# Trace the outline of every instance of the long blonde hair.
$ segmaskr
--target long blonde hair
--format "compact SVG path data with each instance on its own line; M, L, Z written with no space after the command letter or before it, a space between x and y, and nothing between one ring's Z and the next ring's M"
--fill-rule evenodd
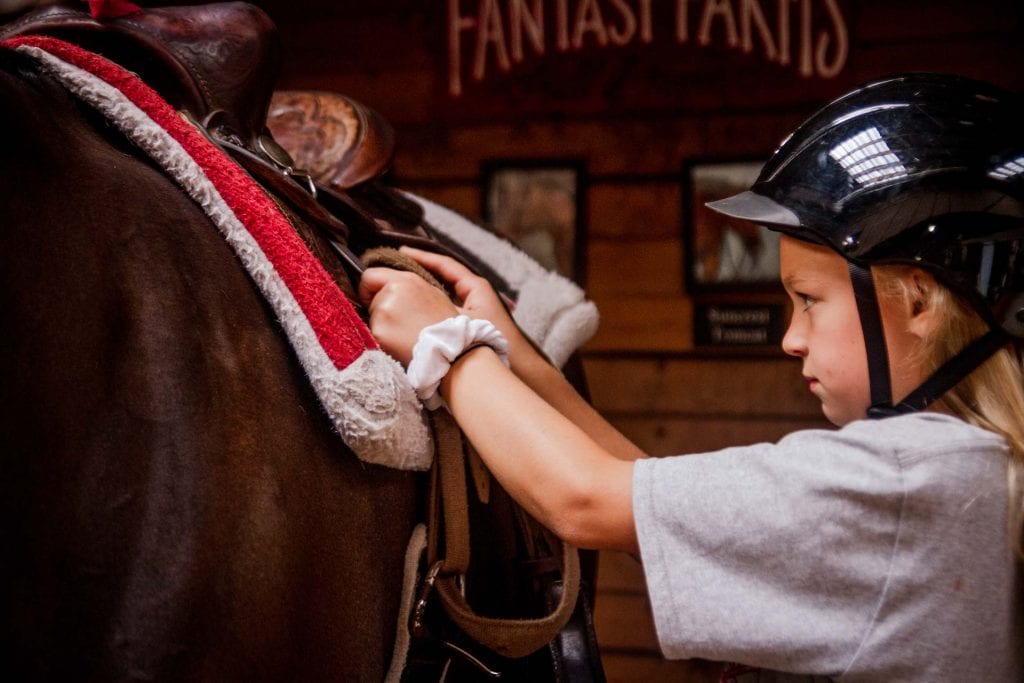
M1010 531L1016 552L1024 560L1024 371L1018 349L1003 347L934 403L934 407L955 414L967 422L1003 436L1010 448L1007 476L1010 495ZM968 302L927 275L928 286L922 288L916 285L912 274L924 272L910 266L876 266L874 270L880 296L895 296L905 304L933 311L936 316L936 328L943 333L931 335L925 342L920 358L927 376L967 345L987 332L988 325Z

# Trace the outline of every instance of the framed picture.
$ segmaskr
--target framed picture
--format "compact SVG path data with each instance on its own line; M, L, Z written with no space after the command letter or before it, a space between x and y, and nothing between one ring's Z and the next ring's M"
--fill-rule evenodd
M482 171L482 215L488 227L517 246L545 267L581 283L584 277L585 246L584 233L585 182L583 162L575 160L496 160L485 162Z
M778 234L763 227L726 217L707 208L706 202L727 197L749 189L759 174L764 161L745 159L732 161L699 161L686 164L683 171L683 226L686 251L685 266L685 281L690 292L759 290L779 286Z

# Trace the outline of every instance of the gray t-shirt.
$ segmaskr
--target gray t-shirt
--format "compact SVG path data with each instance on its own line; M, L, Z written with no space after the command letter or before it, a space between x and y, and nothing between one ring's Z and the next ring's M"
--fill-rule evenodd
M643 563L661 649L668 658L698 658L747 664L781 672L872 681L1017 681L1023 678L1022 569L1013 552L1008 527L1007 446L1000 437L950 416L924 413L854 423L836 431L812 430L793 433L776 444L761 444L711 453L637 461L633 478L633 503Z

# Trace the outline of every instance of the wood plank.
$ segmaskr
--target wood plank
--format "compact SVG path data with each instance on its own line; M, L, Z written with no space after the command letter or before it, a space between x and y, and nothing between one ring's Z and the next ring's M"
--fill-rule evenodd
M607 593L620 593L646 596L646 585L642 566L639 561L627 553L614 551L601 551L598 555L597 582L596 586L598 598Z
M707 118L704 139L705 145L704 156L714 159L751 158L765 160L802 121L811 111L811 107L791 112L777 113L755 112L719 115Z
M455 211L475 223L482 224L482 219L480 215L480 190L478 185L467 183L456 183L440 185L432 184L418 185L414 182L407 182L400 178L396 184L404 190L416 194Z
M633 595L614 593L603 593L595 600L594 613L594 625L599 645L604 651L623 650L654 655L659 654L653 619L646 595Z
M690 416L703 415L758 417L767 416L816 419L820 414L820 404L808 390L802 378L799 361L781 356L769 358L690 357L625 355L621 357L592 354L587 346L583 359L593 402L599 411L627 415L672 413Z
M370 11L347 12L348 16L336 16L346 11L343 6L329 13L322 13L289 20L279 25L284 39L285 61L285 77L302 67L308 70L321 65L325 59L333 59L336 63L332 69L338 73L380 72L403 68L411 64L427 64L436 70L445 68L444 60L435 53L423 21L413 16L391 13L372 16ZM335 3L340 6L347 3Z
M722 665L698 660L667 660L659 656L648 656L620 653L602 653L602 661L608 683L711 683L719 683L721 675Z
M593 182L588 189L588 239L643 240L682 239L681 214L682 191L680 180L667 182L655 180L644 181L641 176L636 182L608 181Z
M862 51L853 65L858 83L893 74L893 64L901 65L900 71L942 71L967 76L996 84L1011 90L1024 89L1024 69L1017 68L1007 69L1008 64L1019 65L1024 63L1024 42L1019 37L1013 41L993 41L965 38L879 45Z
M597 177L610 174L661 174L678 172L683 160L700 153L702 141L701 134L701 120L694 116L672 112L665 115L654 114L643 117L591 121L579 130L579 135L589 138L588 152L590 173Z
M676 352L692 348L692 302L681 297L595 297L594 300L600 312L601 320L596 336L583 347L587 352L610 351L635 351Z
M944 36L983 34L1012 34L1013 27L1020 26L1024 15L1024 5L1014 0L998 0L986 2L964 2L960 0L902 0L897 3L886 0L860 0L855 22L850 29L858 44L880 41L914 42Z
M831 425L819 413L818 417L802 419L760 419L742 416L731 419L700 417L636 417L608 416L613 425L645 452L653 456L665 456L715 451L727 447L777 441L788 433L804 429L832 429Z
M484 160L503 159L586 159L586 173L597 179L607 175L629 174L639 176L652 174L679 173L683 160L699 153L701 148L700 124L694 117L675 117L671 119L612 121L547 122L465 125L439 129L437 124L402 123L397 129L399 143L394 164L395 172L406 180L457 178L464 179L477 177Z
M403 145L408 138L404 131L407 124L421 120L424 103L431 101L438 86L436 70L414 62L403 68L393 68L383 73L373 70L345 71L339 69L343 61L336 55L327 55L311 63L303 64L304 68L279 81L278 87L282 89L303 89L324 90L343 94L377 111L396 129L398 143Z
M627 241L593 240L587 242L587 292L590 297L599 300L624 297L682 297L683 291L682 244L677 240L636 240Z

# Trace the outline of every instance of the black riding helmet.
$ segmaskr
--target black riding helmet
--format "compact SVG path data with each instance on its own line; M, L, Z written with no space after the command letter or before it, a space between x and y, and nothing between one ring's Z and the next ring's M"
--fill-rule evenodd
M1024 339L1024 105L1019 96L967 78L935 74L912 74L871 82L833 101L809 118L773 154L750 190L707 206L732 217L749 220L800 239L829 246L848 260L867 346L872 398L869 416L877 417L923 409L1014 337ZM892 404L887 355L870 266L891 263L916 265L931 272L942 283L968 300L989 324L990 332L964 349L897 406Z

